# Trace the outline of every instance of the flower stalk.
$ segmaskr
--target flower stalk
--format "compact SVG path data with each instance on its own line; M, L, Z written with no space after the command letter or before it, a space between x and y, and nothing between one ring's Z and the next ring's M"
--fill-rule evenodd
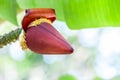
M13 30L10 32L6 34L1 35L0 38L0 48L1 48L7 45L8 44L9 44L16 41L19 37L20 34L22 30L22 28L18 28L14 30Z

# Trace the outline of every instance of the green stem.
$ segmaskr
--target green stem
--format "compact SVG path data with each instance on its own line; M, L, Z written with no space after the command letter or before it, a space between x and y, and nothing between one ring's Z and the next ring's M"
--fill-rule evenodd
M17 28L17 29L10 32L1 36L0 37L0 48L1 48L6 45L12 43L10 42L15 42L19 37L20 34L22 30L22 28Z

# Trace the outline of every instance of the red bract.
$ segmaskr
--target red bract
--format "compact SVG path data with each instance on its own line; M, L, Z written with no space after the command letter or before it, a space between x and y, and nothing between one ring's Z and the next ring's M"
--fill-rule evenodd
M26 41L27 41L26 43L28 47L28 48L37 53L52 54L64 54L73 52L73 49L72 48L67 42L54 27L51 27L53 26L45 22L43 23L42 23L36 27L32 27L27 30L26 33Z
M23 19L22 22L22 26L25 32L27 29L29 24L33 21L37 19L44 18L49 19L52 23L56 18L56 17L54 9L48 8L37 8L33 9L28 9L26 10L26 14Z
M55 14L54 9L40 9L36 8L38 9L30 9L26 10L26 14L24 18L23 17L22 26L25 32L24 38L21 38L25 40L21 41L24 48L25 47L26 49L26 46L31 50L37 53L42 54L69 54L73 52L73 48L70 45L60 34L51 24L51 22L52 22L56 19L56 15ZM25 45L23 44L24 42L25 44Z

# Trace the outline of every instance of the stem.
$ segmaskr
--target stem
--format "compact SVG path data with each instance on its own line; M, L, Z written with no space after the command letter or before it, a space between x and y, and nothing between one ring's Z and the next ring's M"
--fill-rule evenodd
M0 37L0 48L1 48L6 45L12 43L10 42L15 42L19 37L20 34L22 30L22 28L17 28L17 29L10 32L1 36Z

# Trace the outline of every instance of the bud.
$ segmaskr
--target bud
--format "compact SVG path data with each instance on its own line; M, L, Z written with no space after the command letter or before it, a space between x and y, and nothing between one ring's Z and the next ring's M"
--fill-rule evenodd
M26 10L26 14L24 18L23 17L22 25L24 32L23 30L23 34L20 41L21 43L22 48L25 49L27 48L39 54L68 54L73 52L73 48L70 45L61 35L52 25L52 23L56 18L55 14L54 9L47 9L49 8L42 9L44 8L40 9L36 8L38 9L32 9Z

